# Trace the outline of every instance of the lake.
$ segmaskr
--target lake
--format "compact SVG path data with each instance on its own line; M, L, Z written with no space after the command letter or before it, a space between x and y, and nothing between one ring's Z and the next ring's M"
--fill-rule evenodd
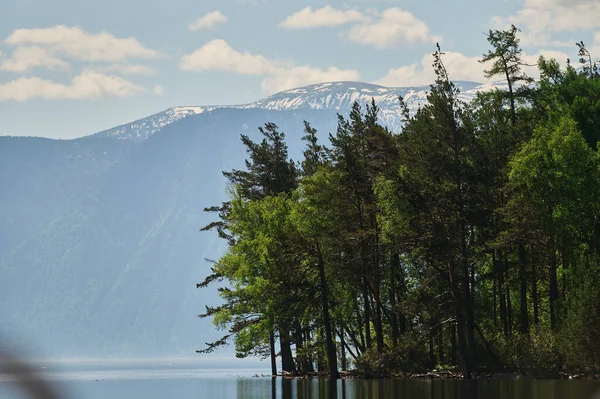
M266 363L250 362L234 363L227 361L156 360L152 361L122 362L93 361L83 362L48 362L36 365L41 380L51 385L59 394L59 398L88 399L193 399L207 398L240 399L269 398L292 399L368 399L391 398L422 399L560 399L600 398L600 381L560 380L476 380L472 381L442 380L345 380L332 383L327 380L310 379L292 380L273 379L268 374ZM17 388L13 378L0 374L0 398L13 399L29 398Z

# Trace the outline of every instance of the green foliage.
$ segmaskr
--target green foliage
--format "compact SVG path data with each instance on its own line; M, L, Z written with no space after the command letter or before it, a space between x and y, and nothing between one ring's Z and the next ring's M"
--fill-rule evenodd
M540 376L554 376L558 374L560 361L560 354L557 347L556 337L549 329L534 326L528 335L515 335L507 338L499 334L494 337L493 342L495 350L499 357L498 362L502 369L509 371L524 373L529 373Z
M231 201L219 209L219 234L229 240L229 248L202 286L223 278L229 285L220 290L224 306L208 311L217 325L234 337L238 355L276 356L269 339L279 334L283 368L294 347L296 367L306 373L315 368L337 376L337 361L352 362L364 377L390 376L403 371L421 371L435 367L461 370L467 379L476 370L507 370L551 376L561 371L596 371L600 361L600 255L600 157L597 149L600 121L600 79L541 57L539 85L527 86L532 80L523 74L517 27L504 31L489 31L490 49L481 60L490 64L487 76L502 76L508 82L508 90L480 94L471 104L463 103L446 70L439 44L432 65L437 77L424 105L412 116L400 98L404 122L402 134L392 134L378 122L377 104L354 105L348 118L338 115L338 130L329 136L329 146L319 143L316 130L305 122L305 149L299 172L288 158L283 134L272 124L265 125L263 142L259 145L241 137L250 154L246 171L225 172L233 185Z
M522 50L519 46L520 41L516 34L520 31L513 24L510 29L505 31L499 30L490 30L488 34L488 41L492 48L483 57L480 62L488 62L492 61L491 67L485 71L486 77L491 78L499 75L506 78L511 85L519 81L528 81L529 79L521 73L521 69L524 64L521 57Z
M401 371L419 371L426 370L430 366L426 343L419 334L412 333L404 335L397 345L393 347L387 348L385 352L379 353L374 349L367 350L355 364L357 371L363 376L367 378L375 378L390 377Z
M510 181L522 190L521 195L534 204L542 219L543 226L550 233L558 236L560 244L566 245L589 237L594 227L594 214L597 210L599 176L598 172L598 158L585 141L573 120L563 117L552 130L543 126L537 129L532 138L515 156L511 163Z
M565 321L558 337L560 346L560 351L564 356L565 366L570 369L580 371L597 371L600 366L600 289L600 269L596 260L589 256L589 249L583 249L576 269L570 270L569 277L572 288L572 294L567 297L567 313Z

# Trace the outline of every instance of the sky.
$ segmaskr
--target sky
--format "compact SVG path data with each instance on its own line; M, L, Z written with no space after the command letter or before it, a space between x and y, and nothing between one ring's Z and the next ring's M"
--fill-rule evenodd
M540 54L564 63L567 58L578 61L576 42L583 40L595 58L600 59L600 1L596 0L297 0L164 0L0 0L0 135L45 137L61 139L80 137L148 116L173 106L239 104L252 102L286 89L328 81L360 81L391 86L425 85L432 83L431 57L436 41L440 43L451 79L484 82L484 66L477 61L489 48L485 35L491 29L505 29L514 24L521 29L520 38L525 60L534 65Z

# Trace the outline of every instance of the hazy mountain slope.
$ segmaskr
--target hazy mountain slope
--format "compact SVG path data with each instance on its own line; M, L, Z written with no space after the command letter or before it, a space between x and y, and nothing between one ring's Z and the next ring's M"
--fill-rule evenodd
M130 142L117 143L113 140L71 140L67 141L38 138L0 137L0 259L17 246L42 223L52 220L80 193L86 191L90 185L110 167L126 158L131 150L137 144Z
M225 199L226 186L220 171L242 166L245 154L238 135L243 132L258 139L256 127L266 121L274 121L288 132L292 142L299 142L304 115L283 111L221 109L210 115L198 115L169 126L130 148L127 158L114 164L95 177L77 167L59 172L78 181L88 179L64 206L53 212L53 217L39 223L25 240L14 247L0 262L0 290L3 294L0 310L3 330L17 332L23 343L34 341L49 356L157 356L191 354L206 341L219 337L208 320L201 322L195 316L203 311L205 304L215 304L215 290L197 291L194 284L202 280L210 265L203 258L217 258L224 249L223 243L212 234L198 232L212 217L201 210ZM41 168L23 170L20 177L23 181L38 182ZM104 139L90 140L102 153ZM67 166L70 155L65 153L57 159ZM18 193L13 191L13 204L21 203ZM310 111L314 119L319 119L321 111Z

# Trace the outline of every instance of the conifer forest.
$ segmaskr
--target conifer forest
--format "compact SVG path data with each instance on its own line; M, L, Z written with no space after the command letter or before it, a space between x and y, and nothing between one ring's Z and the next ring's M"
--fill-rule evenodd
M234 344L237 357L256 356L271 360L272 371L303 375L319 372L338 379L341 370L353 370L367 377L383 377L429 370L452 370L467 378L482 372L501 371L546 375L599 372L600 363L600 68L582 41L573 47L573 61L539 58L535 78L527 76L516 29L488 31L487 50L481 58L489 78L506 82L505 88L479 93L473 101L465 104L445 68L443 50L437 45L432 66L437 77L423 105L414 113L398 98L403 120L402 132L392 132L379 123L377 103L355 104L349 115L339 115L336 132L318 132L305 121L304 158L291 161L283 132L271 122L258 129L264 138L259 143L242 134L241 139L247 150L246 169L222 172L230 184L229 201L206 209L214 214L214 222L203 228L205 234L217 234L229 244L226 253L212 265L212 271L198 287L217 285L222 305L201 310L223 333L223 338L199 349L200 354L211 352L225 344Z

